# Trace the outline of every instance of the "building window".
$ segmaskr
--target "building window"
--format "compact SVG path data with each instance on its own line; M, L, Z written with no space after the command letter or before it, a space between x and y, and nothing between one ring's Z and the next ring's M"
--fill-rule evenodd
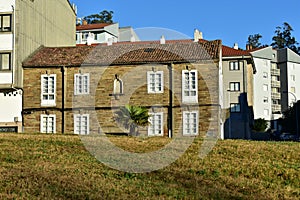
M264 109L264 115L267 116L269 115L269 110L268 109Z
M0 15L0 32L10 32L11 30L11 16L13 15L9 14L4 14Z
M230 87L230 91L240 91L240 83L238 82L230 82L229 89Z
M273 99L272 101L273 105L280 105L281 103L280 99Z
M56 99L55 95L56 91L56 74L52 74L50 75L42 75L41 78L41 105L44 106L55 106L56 104Z
M182 73L182 90L183 102L197 103L198 101L198 80L197 71L195 70L187 71L189 70L183 70Z
M163 113L161 112L159 113L149 113L150 115L150 119L149 117L150 124L148 128L148 136L163 136Z
M232 113L236 113L241 112L241 107L239 103L230 103L230 112Z
M268 91L268 86L269 85L265 84L263 86L263 91Z
M292 93L296 93L296 88L295 87L291 87L290 90Z
M232 71L236 70L240 70L239 66L239 62L237 61L233 61L235 62L229 62L229 69Z
M74 134L86 135L89 134L89 114L74 114Z
M40 130L41 133L56 133L56 115L41 115L41 119Z
M263 100L264 103L268 103L268 97L264 97Z
M268 78L268 73L267 72L263 72L263 78Z
M75 74L74 77L74 94L77 95L85 94L89 94L89 75L88 73L86 74Z
M291 75L291 81L295 81L295 75Z
M199 116L198 111L184 111L183 114L183 135L198 135L198 134Z
M0 71L5 70L11 70L11 53L0 53Z
M278 76L272 75L272 80L275 81L280 81L280 76Z
M163 71L155 71L157 72L152 71L148 71L147 73L148 89L148 93L162 93L163 91Z

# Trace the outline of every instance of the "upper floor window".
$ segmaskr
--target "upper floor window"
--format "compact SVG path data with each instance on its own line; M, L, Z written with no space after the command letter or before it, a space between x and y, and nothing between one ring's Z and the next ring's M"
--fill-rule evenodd
M263 84L263 91L268 91L268 85L267 84Z
M239 66L239 62L238 61L234 61L229 63L229 68L231 71L236 70L240 70Z
M193 70L187 71L189 70L183 70L182 73L182 92L183 102L197 103L198 101L198 81L197 70Z
M9 14L1 14L0 17L0 32L10 32L11 30L11 23L12 25L11 20L12 22L11 17L13 15Z
M233 113L241 112L241 105L238 103L230 103L230 112Z
M56 131L56 115L41 115L40 126L40 132L43 133L55 133Z
M76 95L85 94L89 94L89 75L88 73L86 74L75 74L74 77L74 94Z
M149 117L150 124L148 128L148 135L151 136L163 136L163 113L161 112L157 113L149 113L150 115L150 119Z
M198 111L184 111L183 114L183 135L198 135L198 129L199 119L199 115Z
M295 81L295 75L291 75L291 80L294 81Z
M263 72L263 78L268 78L268 73L267 72Z
M230 87L230 91L240 91L240 83L238 82L230 82L229 89Z
M148 93L163 93L163 71L148 71L147 73Z
M11 53L0 53L0 71L3 70L11 70Z
M89 114L74 114L74 133L76 134L85 135L89 134Z
M52 74L50 75L42 75L41 78L41 105L44 106L55 106L56 104L56 83L56 74Z

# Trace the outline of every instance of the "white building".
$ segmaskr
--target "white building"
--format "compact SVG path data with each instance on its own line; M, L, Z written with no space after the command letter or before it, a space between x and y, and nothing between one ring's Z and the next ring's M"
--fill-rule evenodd
M75 45L74 35L75 33L75 22L76 18L75 7L67 0L37 1L11 0L2 0L0 4L0 132L22 132L22 95L23 79L22 62L32 53L42 45L49 46L58 46Z
M132 28L133 27L125 27L119 28L119 24L117 23L110 24L106 23L93 24L89 24L85 21L84 20L82 25L77 25L76 28L76 44L86 44L91 45L91 44L119 42L129 41L133 42L136 41L140 41L139 37L137 35Z

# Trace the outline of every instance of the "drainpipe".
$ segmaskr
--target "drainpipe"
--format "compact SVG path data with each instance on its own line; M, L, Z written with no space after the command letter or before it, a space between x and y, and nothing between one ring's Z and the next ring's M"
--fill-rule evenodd
M64 134L65 118L64 120L65 116L65 112L64 114L65 110L65 76L64 78L65 74L65 66L63 66L61 67L62 77L62 125L61 130L62 134Z
M15 61L15 38L16 30L15 32L16 27L15 23L16 25L15 10L15 9L13 5L11 5L13 13L13 27L11 28L12 30L13 37L12 52L13 50L12 57L13 57L12 60L12 66L11 64L12 70L11 68L12 76L12 85L14 85L14 73L15 67L14 67L16 62Z
M173 63L171 63L168 65L169 75L169 99L168 116L168 137L171 138L173 137L173 103L173 74L172 69L173 71Z

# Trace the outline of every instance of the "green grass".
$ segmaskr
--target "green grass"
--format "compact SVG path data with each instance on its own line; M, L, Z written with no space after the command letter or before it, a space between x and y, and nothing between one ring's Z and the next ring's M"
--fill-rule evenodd
M218 141L216 146L204 159L200 159L198 151L202 143L202 139L197 139L183 156L179 158L176 162L165 168L154 172L141 174L127 173L111 169L99 162L86 151L78 136L67 135L17 134L0 134L0 199L299 199L300 193L300 143L286 142L267 142L232 140ZM109 138L119 147L136 152L146 152L158 149L171 141L167 138L156 138L142 139L123 136L117 137L113 136Z

